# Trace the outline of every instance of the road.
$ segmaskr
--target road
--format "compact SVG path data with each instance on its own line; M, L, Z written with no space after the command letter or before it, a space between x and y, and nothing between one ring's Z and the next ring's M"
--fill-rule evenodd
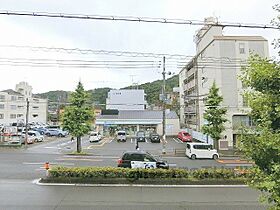
M197 188L193 187L187 188L171 188L131 187L89 187L67 186L40 186L33 184L29 181L19 180L11 180L7 182L1 182L0 195L0 209L7 210L72 210L76 209L83 210L87 209L110 210L136 210L140 209L151 210L193 210L191 209L200 210L257 210L266 209L259 205L257 201L258 193L250 188L242 187L208 188L209 187Z
M7 210L59 209L63 210L80 209L112 209L116 210L141 209L164 209L228 209L265 209L257 203L258 192L249 188L240 187L216 188L209 188L205 187L201 188L171 188L131 187L92 187L70 186L40 186L33 183L34 180L45 176L46 172L43 166L45 162L50 162L51 166L56 165L62 165L71 167L76 166L116 166L116 162L123 152L127 150L134 150L135 146L133 141L128 141L125 143L118 143L111 139L104 139L102 142L90 144L87 140L83 140L83 150L92 155L81 157L68 154L75 150L76 142L72 141L68 138L60 139L47 139L47 142L30 145L25 149L14 149L0 148L0 209ZM183 144L173 139L169 139L167 145L167 155L162 157L167 160L173 167L192 168L215 167L225 167L226 165L213 160L191 160L183 156L174 156L174 148L184 148ZM156 155L161 155L161 144L154 144L147 142L139 145L141 149L146 150Z

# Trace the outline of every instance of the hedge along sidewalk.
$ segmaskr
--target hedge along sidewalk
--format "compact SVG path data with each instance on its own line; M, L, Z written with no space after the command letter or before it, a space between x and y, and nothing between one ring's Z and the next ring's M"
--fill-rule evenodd
M70 168L58 166L50 169L47 177L40 180L41 183L64 183L87 184L137 184L160 185L238 185L247 183L253 175L249 169L242 170L240 169L236 170L230 169L200 169L196 170L176 169L142 169L140 168L136 169L124 168L102 167L78 167Z

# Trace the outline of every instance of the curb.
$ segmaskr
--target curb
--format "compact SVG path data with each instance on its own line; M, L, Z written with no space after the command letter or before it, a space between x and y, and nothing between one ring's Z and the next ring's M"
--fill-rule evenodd
M41 186L67 186L86 187L133 187L152 188L247 188L250 186L246 185L154 185L134 184L87 184L63 183L41 183L41 178L31 181L33 182L31 183Z

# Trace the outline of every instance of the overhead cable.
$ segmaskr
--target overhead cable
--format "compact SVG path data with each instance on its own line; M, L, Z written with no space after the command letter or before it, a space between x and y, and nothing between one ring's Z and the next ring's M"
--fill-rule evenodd
M176 19L160 18L144 17L122 16L111 16L113 15L107 16L97 15L77 14L57 13L41 12L19 11L0 10L0 15L21 16L41 17L52 18L76 19L85 20L90 20L113 21L120 21L133 22L156 23L166 24L187 25L202 26L206 25L211 26L230 27L245 28L253 28L270 29L279 30L280 26L276 26L268 24L245 23L218 22L213 22L205 23L205 21L197 20Z

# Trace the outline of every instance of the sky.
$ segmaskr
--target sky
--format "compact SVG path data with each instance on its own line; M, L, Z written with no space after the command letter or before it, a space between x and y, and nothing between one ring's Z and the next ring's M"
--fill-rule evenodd
M193 39L195 32L202 26L179 25L133 22L85 20L38 17L31 17L0 15L0 24L1 28L0 39L0 90L9 89L14 89L16 84L22 81L27 81L33 88L33 93L40 93L55 90L62 90L73 91L80 80L87 90L102 87L121 88L136 83L140 84L162 79L162 57L130 57L122 55L116 56L65 50L55 51L54 48L73 49L90 49L96 51L119 51L140 52L160 54L178 54L188 56L194 56L196 51ZM0 10L58 13L81 14L109 16L155 17L174 19L199 20L212 16L217 17L220 22L249 23L267 24L278 15L271 7L279 2L275 0L237 0L233 1L223 0L208 1L204 0L189 1L185 0L83 0L76 1L71 0L0 0ZM270 56L277 56L276 52L271 44L274 38L279 38L279 31L266 29L224 28L223 35L255 35L262 36L268 40ZM188 59L179 60L175 57L166 59L166 71L174 74L179 72L178 61L187 63ZM125 61L125 66L134 62L135 68L116 68L116 64L111 63ZM50 62L52 65L35 66L30 64L30 59L42 62ZM100 63L85 69L84 62ZM58 60L66 60L68 66L57 65ZM30 65L22 65L28 59ZM30 46L27 48L19 48L19 46ZM30 47L46 47L39 49ZM149 68L144 67L149 63ZM17 64L20 59L21 63Z

